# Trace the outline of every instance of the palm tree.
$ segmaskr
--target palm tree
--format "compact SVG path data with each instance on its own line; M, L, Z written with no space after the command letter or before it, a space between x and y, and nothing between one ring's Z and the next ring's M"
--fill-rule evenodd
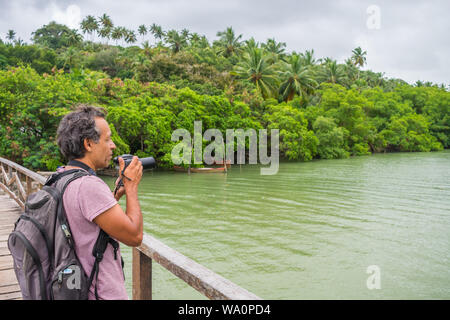
M199 33L192 33L190 39L190 44L191 46L203 49L209 48L210 46L210 44L206 36L201 36L197 34Z
M353 55L351 58L355 66L363 67L366 62L366 57L367 51L361 51L363 50L359 47L356 48L352 50ZM360 76L360 71L358 67L358 80Z
M256 48L260 48L260 44L253 38L255 37L251 37L250 39L244 41L245 45L246 46L242 49L245 51L251 54L252 50Z
M25 42L20 38L19 38L15 40L14 43L16 46L21 46L25 45Z
M276 63L280 58L283 59L286 45L286 43L282 42L277 43L275 39L274 38L272 39L268 39L267 42L262 44L261 47L265 49L265 50L271 57L271 61L272 63Z
M255 48L249 52L245 52L241 61L236 66L232 73L253 83L260 92L264 98L267 98L275 96L279 82L274 64L269 64L268 58L263 49Z
M104 13L100 18L99 16L99 20L102 25L103 28L113 28L113 23L110 17Z
M305 100L307 100L307 95L312 94L318 83L314 80L313 75L308 65L303 64L302 58L299 55L293 54L290 58L289 62L283 62L282 67L283 71L281 76L285 79L282 83L279 90L282 100L287 101L291 101L296 94L300 96Z
M190 37L190 35L191 35L189 30L184 28L184 29L181 30L181 36L185 38L187 41Z
M99 27L99 25L97 21L94 16L90 15L89 15L85 17L80 24L81 30L82 28L83 33L87 33L91 35L91 41L93 41L93 33L97 31Z
M143 40L142 47L144 51L144 54L149 57L150 57L151 53L151 46L148 40L145 40L144 42Z
M80 43L81 43L83 39L81 35L77 32L77 30L72 29L68 35L67 36L67 44L70 46L75 46Z
M125 42L128 43L133 43L137 41L136 35L134 31L132 30L125 30L124 37Z
M155 37L155 41L157 39L161 40L165 35L165 33L162 29L162 27L154 23L150 26L150 31L153 35Z
M348 81L350 82L352 82L348 84L348 88L349 87L351 83L352 83L357 80L358 76L359 69L355 66L351 58L348 58L345 62L344 68L347 76Z
M286 45L286 43L282 42L278 42L278 44L274 38L270 39L268 39L266 43L261 45L267 52L272 53L278 55L283 55L285 51Z
M60 57L59 58L63 63L63 69L68 70L68 69L72 69L76 67L80 56L79 52L73 47L69 47L68 49L61 53Z
M305 53L300 54L301 57L303 61L303 64L310 66L316 65L317 61L314 57L314 49L310 49L312 50L306 50Z
M102 28L98 30L98 33L101 38L103 38L107 39L107 43L106 41L107 45L110 38L111 38L111 34L113 29L113 23L110 17L105 13L102 16L98 17L100 23L102 27Z
M139 34L142 36L142 41L144 40L144 36L146 35L148 31L145 25L143 24L139 26L138 29Z
M8 32L6 37L9 41L10 39L11 44L14 41L16 33L14 30L8 30Z
M358 66L363 67L366 62L366 58L367 52L362 50L360 47L358 47L352 50L353 55L352 58L351 58L354 63L355 66Z
M221 38L216 42L221 48L218 53L225 55L223 56L228 57L240 51L241 44L240 39L242 38L242 34L236 37L236 36L232 27L228 27L225 31L219 32L217 32L217 36Z
M123 27L114 27L111 33L111 38L116 41L116 45L118 45L118 41L122 38L123 34Z
M336 60L330 60L332 61L327 61L327 63L323 64L321 69L319 73L319 78L321 82L326 82L336 84L343 84L345 80L345 73L342 66L337 64Z
M187 45L187 41L186 38L181 35L175 30L171 30L166 33L165 40L169 45L172 49L173 52L176 53L180 51L181 49Z
M107 39L107 43L106 41L107 45L110 38L111 38L112 28L110 27L104 27L98 31L100 37L103 38Z

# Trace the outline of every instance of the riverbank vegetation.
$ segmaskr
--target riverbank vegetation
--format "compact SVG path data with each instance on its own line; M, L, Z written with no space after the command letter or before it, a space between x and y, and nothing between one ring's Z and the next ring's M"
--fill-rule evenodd
M331 159L381 152L441 150L450 146L450 94L445 85L419 81L411 85L400 79L386 78L383 73L364 70L367 53L359 47L351 51L347 60L341 63L329 57L317 58L313 49L302 52L286 52L286 44L271 38L261 44L252 38L245 40L230 27L217 33L217 39L211 42L206 37L186 30L164 30L158 25L142 25L135 31L114 24L106 14L100 17L87 16L81 23L80 31L52 22L33 32L30 45L15 37L14 30L9 30L5 39L0 41L0 155L34 169L53 169L64 162L54 141L59 120L78 103L91 103L106 108L117 149L115 154L132 153L141 156L154 156L161 167L171 167L170 153L176 142L171 142L171 132L183 127L193 133L194 120L201 120L204 128L217 128L225 134L227 128L280 129L280 155L283 159L306 161L316 158Z

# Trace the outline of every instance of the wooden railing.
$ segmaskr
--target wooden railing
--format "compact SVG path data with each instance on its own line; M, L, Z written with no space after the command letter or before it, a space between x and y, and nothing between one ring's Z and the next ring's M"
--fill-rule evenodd
M9 160L0 157L0 187L14 199L23 210L24 204L28 195L40 189L45 182L46 178Z
M148 300L152 299L152 260L159 264L192 287L210 299L245 300L260 300L261 298L251 293L192 260L166 245L148 234L144 234L142 243L139 247L133 248L132 258L133 290L133 300ZM46 180L46 178L11 161L0 157L0 187L6 192L23 208L27 197L31 193L42 187Z

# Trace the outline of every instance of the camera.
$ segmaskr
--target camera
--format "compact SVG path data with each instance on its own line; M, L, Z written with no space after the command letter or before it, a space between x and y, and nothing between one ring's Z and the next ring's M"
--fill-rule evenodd
M113 161L118 167L119 165L119 158L123 158L124 162L124 168L122 171L122 176L125 170L131 162L133 158L133 155L129 154L124 154L114 158ZM156 163L154 158L152 157L148 157L144 158L139 158L139 161L142 163L143 169L148 169L156 167ZM114 190L114 194L115 196L117 192L121 186L124 186L122 179L121 178L119 182L116 186Z
M154 168L156 167L156 163L154 158L152 157L147 157L145 158L139 158L139 161L142 163L143 169L149 169ZM114 158L113 161L118 167L119 163L119 157L123 158L125 166L124 167L124 171L131 162L133 158L133 155L129 154L124 154Z

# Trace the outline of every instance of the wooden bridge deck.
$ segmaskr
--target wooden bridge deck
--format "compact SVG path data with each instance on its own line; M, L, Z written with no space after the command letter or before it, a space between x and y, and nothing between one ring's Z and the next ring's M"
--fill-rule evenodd
M13 261L7 245L7 240L10 232L13 230L14 224L18 218L21 210L18 204L0 189L0 300L13 300L22 299L22 297L18 283L13 268Z

